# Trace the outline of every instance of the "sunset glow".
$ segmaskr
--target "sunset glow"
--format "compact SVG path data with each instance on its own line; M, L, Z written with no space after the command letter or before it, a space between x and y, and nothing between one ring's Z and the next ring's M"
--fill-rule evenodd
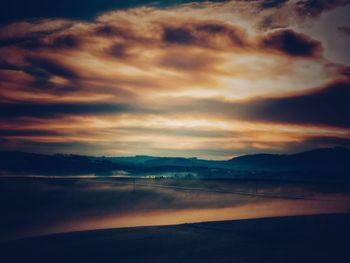
M301 1L274 1L237 1L225 1L184 3L166 6L142 4L100 13L90 20L80 20L72 18L53 18L13 21L0 26L0 109L0 138L3 149L50 153L57 152L93 155L129 155L142 154L164 156L195 156L212 159L223 159L242 154L258 152L293 152L320 147L348 146L350 141L349 96L349 58L347 48L350 44L347 16L350 7L338 1L322 10L314 9Z

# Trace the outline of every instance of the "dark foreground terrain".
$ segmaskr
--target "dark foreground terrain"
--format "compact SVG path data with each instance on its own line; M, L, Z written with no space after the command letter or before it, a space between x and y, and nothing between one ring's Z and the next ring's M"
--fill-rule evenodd
M207 160L194 158L172 157L139 156L123 157L100 157L65 154L46 155L33 153L0 151L0 175L50 175L61 176L72 175L121 176L148 177L158 177L196 179L224 179L239 179L278 180L308 182L350 182L349 173L350 149L337 147L319 149L293 154L257 154L241 156L226 160Z
M350 213L340 215L326 215L272 218L188 224L169 226L128 228L67 233L19 240L0 244L1 262L94 262L98 263L109 262L270 262L311 262L350 262Z

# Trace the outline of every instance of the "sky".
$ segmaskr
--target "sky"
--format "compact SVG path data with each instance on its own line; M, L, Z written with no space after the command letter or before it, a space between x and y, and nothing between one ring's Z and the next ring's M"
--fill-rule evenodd
M13 0L4 2L0 14L0 149L42 153L70 153L88 155L120 156L141 155L197 157L211 159L227 159L238 155L262 152L275 153L289 153L323 147L350 147L350 35L350 0L299 0L163 1L69 0L54 1L34 0Z

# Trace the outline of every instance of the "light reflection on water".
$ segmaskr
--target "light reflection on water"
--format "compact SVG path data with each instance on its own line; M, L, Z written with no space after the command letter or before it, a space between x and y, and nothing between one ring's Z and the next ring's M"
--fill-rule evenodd
M336 213L350 213L349 200L346 202L336 202L336 204L325 204L321 201L299 200L284 200L282 201L273 201L257 204L251 204L233 207L210 209L167 210L162 210L150 212L132 213L123 215L109 216L94 219L82 220L78 222L72 222L50 229L47 233L52 233L78 231L85 230L113 228L147 226L168 225L199 222L233 220L243 219L262 218L285 216L308 215Z
M8 216L0 218L0 230L3 234L1 240L13 239L46 234L107 228L161 225L254 218L332 213L350 213L350 192L348 187L339 186L273 182L198 180L137 180L135 185L134 180L126 178L104 178L82 177L78 179L53 177L49 178L32 177L34 178L15 178L1 179L0 190L0 200L12 200L7 202L0 202L0 209ZM272 198L264 196L255 196L254 193L274 195L278 196L282 194L287 198ZM288 199L299 195L303 196L307 199ZM234 194L230 192L238 192L249 193L249 195Z

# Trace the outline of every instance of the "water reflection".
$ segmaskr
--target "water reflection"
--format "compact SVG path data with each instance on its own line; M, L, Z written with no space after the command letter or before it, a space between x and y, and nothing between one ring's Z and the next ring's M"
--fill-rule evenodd
M220 180L133 180L129 178L59 178L39 178L2 178L0 186L1 210L7 216L0 219L0 228L3 240L53 233L106 228L154 225L162 225L210 221L279 216L350 212L350 192L348 186L324 184L320 185L293 183Z

